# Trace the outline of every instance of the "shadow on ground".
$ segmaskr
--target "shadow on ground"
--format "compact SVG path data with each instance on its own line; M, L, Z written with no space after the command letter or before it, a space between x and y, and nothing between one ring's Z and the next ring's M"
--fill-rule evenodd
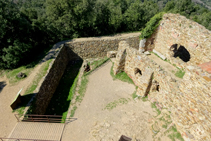
M72 95L70 95L71 88L74 82L74 81L78 74L81 66L83 62L82 58L77 60L73 60L69 62L64 73L56 90L50 102L45 114L48 115L62 115L67 114L68 109L70 104Z
M28 104L31 99L35 94L36 93L31 93L33 94L28 94L20 97L20 101L15 100L18 101L14 103L15 105L14 104L14 109L12 110L16 110L20 108L24 107L24 108L28 106L27 104Z
M0 84L0 93L6 85L7 85L5 81L1 81Z

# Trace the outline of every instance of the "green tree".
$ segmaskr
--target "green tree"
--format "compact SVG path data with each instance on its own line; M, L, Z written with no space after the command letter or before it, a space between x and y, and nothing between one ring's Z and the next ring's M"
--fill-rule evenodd
M125 21L127 25L127 30L133 31L134 30L140 30L140 28L144 26L144 20L143 22L144 14L144 10L142 6L141 8L141 4L137 1L137 2L131 4L130 6L125 13L124 16Z
M0 1L0 46L1 50L0 51L1 56L0 60L1 60L0 66L3 67L7 68L11 68L16 67L21 61L23 55L24 57L31 47L30 40L30 35L31 27L29 22L22 16L14 2L10 0L4 0ZM22 45L23 46L19 46L17 45Z

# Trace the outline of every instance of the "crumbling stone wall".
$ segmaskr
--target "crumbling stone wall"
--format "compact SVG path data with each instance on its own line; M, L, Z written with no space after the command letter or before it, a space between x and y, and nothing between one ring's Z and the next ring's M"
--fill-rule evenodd
M125 41L130 45L130 47L138 49L140 33L131 33L127 34L122 34L114 36L106 37L85 38L83 38L73 39L72 41L64 43L66 44L64 45L68 47L70 52L72 51L82 58L91 58L102 57L106 56L108 51L114 51L118 49L118 46L119 42L124 40Z
M44 114L56 89L62 76L69 61L69 59L67 53L67 48L62 46L59 48L50 50L55 52L56 59L53 59L52 64L47 75L45 77L43 81L35 98L36 100L34 104L33 114Z
M166 107L170 113L171 111L171 117L178 130L182 135L185 140L211 140L211 135L210 137L211 130L210 126L211 122L211 102L210 104L211 96L211 82L205 79L199 75L195 73L193 69L187 69L185 75L183 79L177 79L171 75L168 71L152 60L145 54L135 49L129 47L129 45L125 42L120 42L118 51L116 61L114 65L114 72L119 72L118 68L123 69L134 82L137 87L138 85L137 94L141 96L147 96L148 94L148 99L152 102L156 102L156 106L161 109ZM119 54L123 54L122 53L125 48L127 53L125 62L124 66L119 66L121 61ZM140 70L138 76L136 69ZM203 71L202 69L199 71Z
M87 58L102 57L106 56L107 51L113 50L117 50L118 46L118 43L123 40L127 41L132 47L137 48L138 48L139 40L140 33L134 33L130 34L125 34L112 37L104 37L88 38L84 38L74 39L70 42L65 43L59 47L55 46L49 52L54 55L52 57L54 58L51 66L48 73L45 77L40 87L35 99L36 99L33 111L34 114L40 114L40 115L44 114L56 89L63 74L69 61L73 59L78 59L78 58L82 59Z
M151 51L154 49L159 52L167 58L171 63L176 65L177 67L185 69L185 70L190 69L202 76L206 76L204 77L209 81L211 81L211 75L206 72L210 71L207 66L207 65L211 66L211 32L201 25L178 14L164 14L163 18L160 23L160 25L152 36L148 39L147 40L145 49ZM186 54L182 54L183 57L188 56L188 52L190 56L190 60L186 62L182 61L182 59L177 59L181 57L177 55L173 58L174 52L170 49L173 44L177 44L179 48L179 46L184 46L182 47L186 48L181 50L187 50ZM203 72L202 73L200 68L201 68L208 71Z

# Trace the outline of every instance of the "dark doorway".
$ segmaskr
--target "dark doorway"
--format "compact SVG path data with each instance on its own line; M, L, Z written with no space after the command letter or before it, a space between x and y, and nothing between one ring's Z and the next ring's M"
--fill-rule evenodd
M140 69L136 68L135 69L134 71L135 75L142 75L142 73Z
M174 58L178 57L185 62L188 62L190 59L190 54L187 49L183 46L176 44L172 45L170 48L170 50L173 51L174 55L173 53L173 57L176 57Z

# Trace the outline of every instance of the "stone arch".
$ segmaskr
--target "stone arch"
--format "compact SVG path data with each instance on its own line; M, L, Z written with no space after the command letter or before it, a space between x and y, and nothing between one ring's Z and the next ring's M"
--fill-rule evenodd
M176 57L174 58L179 57L182 61L186 62L190 61L190 53L189 52L184 46L176 44L174 44L170 47L170 51L173 51L170 53L174 53L172 55L172 57Z

